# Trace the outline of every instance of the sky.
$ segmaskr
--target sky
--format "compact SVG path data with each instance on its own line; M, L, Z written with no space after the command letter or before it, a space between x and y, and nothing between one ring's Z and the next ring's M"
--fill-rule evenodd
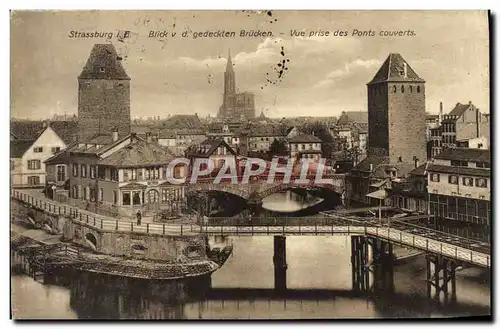
M219 11L45 11L41 12L12 12L11 20L11 117L36 119L50 117L55 114L77 114L78 86L77 79L95 43L113 43L123 60L123 65L131 80L131 117L166 116L176 114L194 114L215 116L222 101L223 75L229 48L232 56L238 91L255 92L257 115L263 111L268 117L301 116L339 116L342 111L367 111L367 84L390 53L400 53L420 77L426 80L426 111L436 114L442 101L445 112L449 112L457 102L466 103L470 101L485 112L489 112L489 42L487 11ZM193 38L193 32L218 31L235 31L235 38ZM70 31L87 32L113 32L113 38L69 38ZM240 30L272 31L273 37L239 37ZM380 31L413 31L413 36L379 36ZM131 37L121 42L115 38L119 30L131 30ZM151 30L169 32L166 38L148 38ZM330 36L309 36L311 31L330 31ZM352 35L355 29L359 31L373 31L375 35ZM291 36L291 30L304 31L307 36ZM334 31L346 31L347 36L332 36ZM279 79L279 72L284 59L286 68Z

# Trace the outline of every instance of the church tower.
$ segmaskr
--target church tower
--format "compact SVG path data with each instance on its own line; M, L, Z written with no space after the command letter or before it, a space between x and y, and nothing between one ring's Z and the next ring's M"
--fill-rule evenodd
M224 94L233 94L236 92L235 81L235 73L233 67L230 50L229 50L225 73L224 74Z
M367 84L368 98L368 155L389 157L389 163L414 163L417 158L422 163L427 160L426 141L425 104L425 81L417 75L399 53L391 53L371 81Z
M92 49L89 57L81 73L78 78L78 137L79 141L84 141L97 134L103 134L110 135L113 129L117 129L119 137L125 136L130 133L131 120L130 113L130 78L126 73L122 65L121 60L112 44L95 44Z

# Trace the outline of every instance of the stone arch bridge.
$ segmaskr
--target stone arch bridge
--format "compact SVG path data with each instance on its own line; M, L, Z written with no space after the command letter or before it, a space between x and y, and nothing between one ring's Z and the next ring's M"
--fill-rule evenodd
M260 202L266 197L272 194L292 188L314 188L318 187L330 190L342 195L345 189L345 174L335 174L322 177L324 179L329 179L330 183L317 182L313 179L307 179L308 183L302 183L296 182L293 178L287 182L282 179L277 178L271 183L267 183L267 177L252 177L248 183L241 183L241 179L238 177L238 183L233 183L230 181L222 181L216 184L214 182L214 178L207 178L199 179L193 184L187 183L186 188L186 193L194 191L218 191L236 195L248 201L255 202Z

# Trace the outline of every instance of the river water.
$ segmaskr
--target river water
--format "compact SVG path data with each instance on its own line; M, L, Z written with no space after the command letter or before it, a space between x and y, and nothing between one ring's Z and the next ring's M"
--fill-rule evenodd
M395 289L393 293L380 292L374 296L352 291L350 255L350 236L338 236L326 237L287 237L287 291L280 293L274 290L273 237L233 237L234 252L225 264L209 278L187 281L165 282L150 282L84 273L64 273L51 277L43 284L23 274L13 274L11 283L12 299L12 310L14 318L87 319L294 319L428 317L477 316L490 314L490 283L489 274L478 268L467 268L457 272L457 302L453 304L436 304L426 299L425 260L422 255L397 265L394 277ZM286 198L284 194L273 195L271 202L274 212L280 198ZM288 197L282 201L290 207L290 201ZM303 207L295 204L292 209Z

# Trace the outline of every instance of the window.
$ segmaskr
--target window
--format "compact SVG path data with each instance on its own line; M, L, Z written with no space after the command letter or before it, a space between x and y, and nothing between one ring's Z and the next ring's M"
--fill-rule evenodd
M417 86L417 93L420 93L420 86Z
M463 185L466 186L473 186L473 179L469 177L463 177Z
M99 191L99 201L101 201L101 202L105 200L103 200L104 198L104 193L103 188L100 188Z
M81 177L84 178L87 176L87 166L86 164L82 164L81 167Z
M466 167L468 167L468 163L467 161L451 160L451 166Z
M33 151L35 152L33 153L42 153L43 151L43 147L34 147Z
M436 173L432 173L430 176L431 181L435 182L439 182L440 180L440 174Z
M122 192L122 205L131 205L131 203L130 192Z
M78 189L76 185L75 184L72 188L72 197L76 199L77 197L78 199Z
M490 164L485 162L476 162L476 167L479 168L490 168Z
M454 175L449 175L448 180L450 184L454 184L454 185L458 184L458 176Z
M35 186L35 185L39 185L40 183L40 177L38 176L28 176L28 185Z
M11 171L14 170L15 166L15 164L14 160L10 160L10 169Z
M133 192L133 205L140 205L141 203L140 196L140 192Z
M123 171L123 179L124 181L128 181L129 179L128 170L126 169L124 170Z
M105 167L98 166L97 169L98 178L101 179L105 179Z
M104 73L105 73L105 68L104 67L100 67L99 70L99 72Z
M90 165L90 177L91 179L95 179L96 173L96 166L94 165Z
M143 178L143 170L142 168L137 170L138 173L137 177L138 175L138 180L142 180Z
M117 192L115 191L113 191L113 203L116 204L117 204Z
M477 178L476 181L476 187L486 188L487 186L487 180L483 178Z
M59 152L61 148L59 147L53 147L52 146L51 151L53 154Z
M401 88L401 92L404 93L404 87L402 84Z
M82 192L82 189L80 185L77 185L77 198L82 198L82 195L83 197L81 190Z
M118 174L118 170L115 168L111 168L110 171L111 180L116 181L120 180L119 179Z
M170 190L166 189L163 189L162 192L162 202L166 202L170 201Z
M397 92L397 88L394 84L393 88L393 92L396 93Z
M37 170L41 168L41 161L39 160L28 160L28 169L33 170Z
M56 166L57 176L57 181L60 182L64 182L66 179L66 166L64 165L58 165Z
M131 180L136 180L137 178L137 171L136 169L132 169L131 172Z
M411 94L412 91L412 86L409 86L409 90Z

